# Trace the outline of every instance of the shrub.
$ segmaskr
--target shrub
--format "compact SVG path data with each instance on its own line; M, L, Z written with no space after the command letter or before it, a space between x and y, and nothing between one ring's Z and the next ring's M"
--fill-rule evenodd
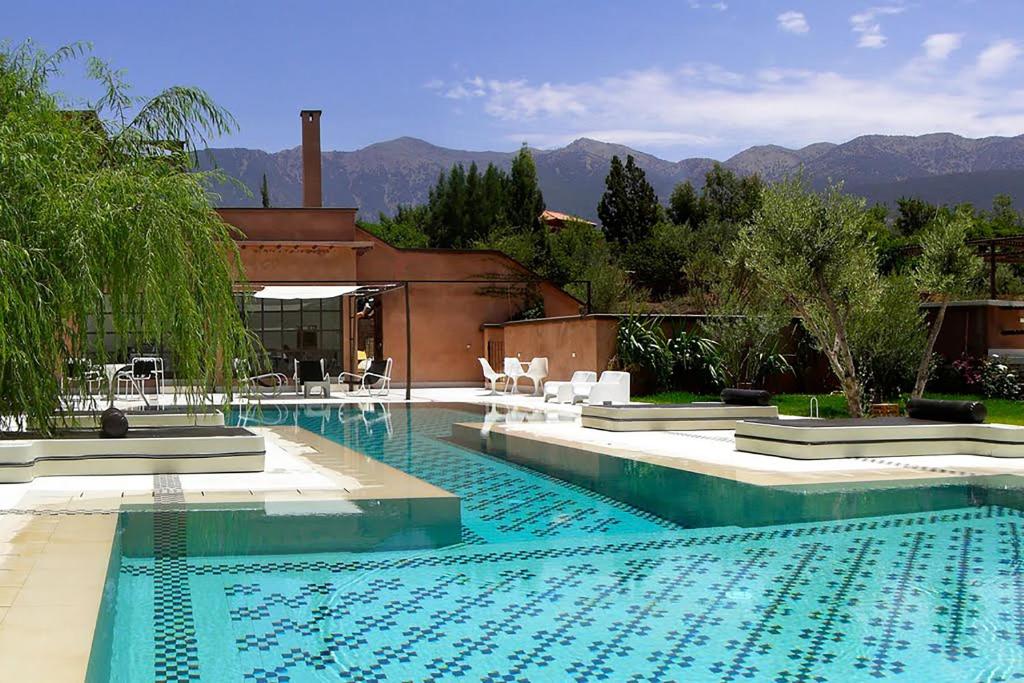
M958 393L963 392L977 393L987 398L1024 399L1024 384L1019 376L996 356L985 358L965 356L939 369L937 385L941 385L944 390Z
M667 385L672 369L673 363L667 340L661 326L662 322L661 317L647 317L634 314L621 319L618 326L616 345L616 357L619 364L627 371L645 373L658 389Z

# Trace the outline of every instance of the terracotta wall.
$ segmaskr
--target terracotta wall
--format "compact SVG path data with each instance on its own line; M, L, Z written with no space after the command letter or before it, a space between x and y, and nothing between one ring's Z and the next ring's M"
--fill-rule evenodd
M991 348L1024 350L1024 306L1008 302L993 304L981 302L971 305L952 305L948 307L942 329L936 343L936 351L948 359L955 359L966 353L973 356L985 356ZM926 308L930 320L934 318L936 308Z
M322 246L299 247L292 245L254 245L241 242L239 249L246 276L250 282L288 281L316 283L322 281L352 280L356 278L356 258L354 250L346 247Z
M590 370L600 372L606 369L611 358L614 354L617 323L615 319L590 316L514 322L504 325L504 343L506 355L518 357L525 363L534 357L548 357L549 379L556 380L569 379L575 370Z
M351 241L355 239L355 223L356 209L344 208L249 208L218 208L218 212L225 221L241 230L247 240L272 241L282 240L293 241Z
M482 325L486 323L504 323L522 309L521 296L507 294L507 288L480 284L428 283L412 283L410 289L414 384L474 384L481 381L482 373L477 358L487 355ZM363 281L378 280L443 280L482 279L495 276L532 276L523 267L499 252L438 250L413 250L397 249L356 228L357 240L373 240L374 247L361 253L357 260L358 279ZM394 377L397 384L404 384L406 375L405 312L403 292L396 290L382 296L384 353L394 359ZM541 289L547 315L577 314L582 304L555 287L543 285Z
M1003 307L990 307L989 347L992 348L1024 350L1024 306L1018 306L1012 307L1007 306Z

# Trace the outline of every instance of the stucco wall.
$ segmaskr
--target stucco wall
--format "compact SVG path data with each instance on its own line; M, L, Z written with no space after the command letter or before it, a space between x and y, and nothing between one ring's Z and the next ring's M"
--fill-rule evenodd
M614 319L575 316L576 317L517 322L504 325L504 343L506 355L519 357L524 363L535 357L548 357L549 379L556 380L568 379L575 370L590 370L600 372L606 369L614 352L617 323Z
M355 223L356 209L346 208L246 208L218 208L218 212L225 221L241 230L247 240L276 241L280 240L317 241L351 241L355 239Z
M410 287L410 305L412 317L413 384L474 384L480 382L482 375L477 358L487 355L481 326L486 323L504 323L522 309L522 298L503 286L447 283L412 283ZM437 250L412 250L396 249L357 228L356 239L374 241L374 247L361 253L356 266L359 280L444 280L481 279L497 276L531 276L528 272L512 260L497 252ZM403 384L406 376L405 315L403 293L397 290L382 296L384 354L394 359L394 376L397 384ZM580 303L557 288L544 284L541 289L547 315L578 314Z
M345 247L309 247L254 245L239 242L239 250L246 276L250 282L258 282L287 281L316 283L321 281L354 280L356 276L356 257L353 250Z

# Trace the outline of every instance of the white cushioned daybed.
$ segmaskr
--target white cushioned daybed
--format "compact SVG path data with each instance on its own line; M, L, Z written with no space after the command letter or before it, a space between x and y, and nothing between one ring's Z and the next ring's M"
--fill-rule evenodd
M39 476L72 475L116 475L139 474L248 472L264 471L265 443L263 436L242 427L190 426L186 427L166 427L132 428L123 438L103 438L97 430L66 430L57 438L42 438L27 434L24 438L0 440L0 483L28 482Z
M601 404L594 402L582 409L581 426L611 431L679 431L702 430L734 430L738 421L751 418L778 419L778 408L770 403L771 396L767 391L761 390L727 388L721 392L721 402L696 402L685 404Z
M731 405L718 402L696 402L688 404L649 404L587 405L582 410L582 426L610 431L655 431L728 430L735 429L738 420L757 418L778 419L778 410L776 406Z
M948 454L975 455L998 457L1024 457L1024 427L998 424L960 423L902 417L882 418L825 420L803 419L773 421L763 420L744 420L736 425L736 450L746 452L800 459L823 459L853 457L881 457Z

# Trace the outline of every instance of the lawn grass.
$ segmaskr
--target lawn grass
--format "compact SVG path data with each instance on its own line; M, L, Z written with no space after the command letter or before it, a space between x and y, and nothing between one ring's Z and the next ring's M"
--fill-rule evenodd
M960 400L980 400L988 408L988 422L1024 425L1024 402L1004 399L986 399L973 395L927 394L928 398ZM773 396L772 403L777 405L781 414L808 417L811 394L780 394ZM718 396L697 394L679 391L671 391L646 396L634 397L636 401L655 403L687 403L695 401L719 401ZM823 418L840 418L849 416L843 395L834 394L830 395L816 395L819 405L819 415Z

